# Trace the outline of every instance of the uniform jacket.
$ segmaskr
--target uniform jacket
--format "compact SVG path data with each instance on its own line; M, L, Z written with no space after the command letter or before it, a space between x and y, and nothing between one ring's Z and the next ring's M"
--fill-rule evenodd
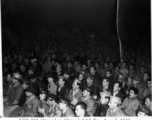
M13 103L11 102L18 101L19 102L21 98L23 91L23 89L21 85L20 84L16 87L12 86L11 88L10 86L10 90L11 90L8 96L8 100L10 105Z
M57 88L57 96L59 97L64 96L62 97L67 97L68 91L66 85L64 85L60 90L59 92L58 88L59 90L59 85Z
M139 104L140 104L138 99L137 98L133 99L131 99L128 97L126 98L125 98L122 104L122 108L123 108L125 113L130 116L136 116L136 112L139 106Z
M59 108L57 104L55 104L51 107L47 107L46 111L46 115L50 117L61 117L61 110L60 112Z
M106 115L106 116L110 117L111 116L126 116L126 114L122 111L124 110L120 110L122 109L118 107L116 108L115 109L115 110L108 109Z
M52 84L48 84L48 90L50 94L55 94L56 95L57 90L57 86L53 81Z
M95 102L91 96L89 96L86 100L85 97L81 97L79 101L81 101L87 104L87 113L90 115L94 115L96 110L95 103Z
M108 104L104 105L99 104L98 108L97 108L95 116L106 116L106 113L109 107Z
M33 117L37 116L37 110L39 105L39 101L37 97L34 95L31 97L26 99L26 101L24 105L24 116Z
M67 98L71 101L73 101L73 98L76 98L78 101L82 96L82 92L79 88L78 90L73 96L73 90L70 90L70 91Z
M66 112L64 113L62 113L61 117L75 117L75 115L71 108L67 107Z

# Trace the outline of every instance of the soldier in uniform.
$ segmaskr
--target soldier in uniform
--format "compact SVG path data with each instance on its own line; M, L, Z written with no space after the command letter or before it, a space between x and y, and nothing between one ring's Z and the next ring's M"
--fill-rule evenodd
M35 94L37 93L35 89L31 87L29 87L25 93L26 93L26 100L24 105L24 109L20 114L19 112L19 116L24 117L34 117L38 116L37 111L39 105L39 101Z
M95 116L106 116L107 109L110 107L108 105L110 98L111 95L107 92L100 92L100 102L99 106L98 106L96 111Z
M69 106L69 102L71 102L69 100L63 97L61 98L60 98L58 103L59 107L59 108L61 111L62 112L61 117L75 117L75 115L73 111Z
M124 112L119 106L121 103L121 99L118 97L111 96L110 99L108 106L109 104L109 109L107 111L106 116L127 116Z
M48 94L47 99L47 103L48 107L46 109L43 107L39 107L38 110L39 114L40 113L45 117L60 117L61 115L61 111L59 109L57 102L57 96L53 94Z

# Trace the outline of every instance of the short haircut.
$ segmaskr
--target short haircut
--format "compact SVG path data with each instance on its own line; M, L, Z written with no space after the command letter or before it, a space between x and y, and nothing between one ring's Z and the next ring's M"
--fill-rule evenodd
M106 70L106 72L110 72L108 73L112 74L112 70Z
M96 69L96 67L95 66L91 66L90 69L93 68L95 71Z
M22 84L29 85L30 85L30 82L27 80L26 80L22 82Z
M147 74L149 78L151 76L150 72L146 72L143 74Z
M100 63L98 62L96 62L94 63L100 66Z
M134 91L134 92L137 96L139 91L137 88L133 87L132 87L128 90L131 91L131 90Z
M85 112L87 110L87 106L86 103L82 102L78 102L75 106L75 107L79 105Z
M148 78L146 82L147 84L150 80L151 82L151 78L150 78L149 79Z
M118 65L114 68L118 67L120 71L121 67Z
M152 100L152 95L147 95L145 98L146 101L147 97L151 102Z
M119 88L122 88L122 83L118 81L117 81L113 84L119 84Z
M110 82L110 79L107 77L103 77L102 81L105 80L108 82Z

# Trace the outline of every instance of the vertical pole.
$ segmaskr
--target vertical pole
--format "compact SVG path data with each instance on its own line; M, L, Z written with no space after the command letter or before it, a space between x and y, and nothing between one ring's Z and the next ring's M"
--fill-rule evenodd
M122 53L122 45L119 34L119 0L117 0L117 10L116 19L117 33L119 41L119 45L120 57L120 61L122 65L122 59L123 61L122 56L123 58Z

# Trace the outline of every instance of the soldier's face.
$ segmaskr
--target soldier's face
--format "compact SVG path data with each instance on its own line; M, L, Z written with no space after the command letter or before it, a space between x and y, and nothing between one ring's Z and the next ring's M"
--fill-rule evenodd
M79 106L81 105L77 105L75 109L75 113L77 117L81 117L82 111L81 107Z
M108 106L109 104L109 108L112 109L116 107L116 103L112 100L110 100Z
M130 89L129 96L131 98L135 98L137 96L132 89L131 91Z
M26 96L28 97L32 95L30 92L25 92Z
M61 110L65 109L66 105L63 103L59 103L58 105L60 110Z
M113 89L114 92L119 91L119 84L115 83Z
M44 94L40 94L39 98L40 96L40 100L44 100L46 97L46 95Z
M107 101L107 100L103 94L100 99L100 102L103 106Z
M83 95L85 98L88 94L88 91L86 90L83 91Z
M152 103L149 98L146 98L145 103L146 106L148 107L152 106Z

